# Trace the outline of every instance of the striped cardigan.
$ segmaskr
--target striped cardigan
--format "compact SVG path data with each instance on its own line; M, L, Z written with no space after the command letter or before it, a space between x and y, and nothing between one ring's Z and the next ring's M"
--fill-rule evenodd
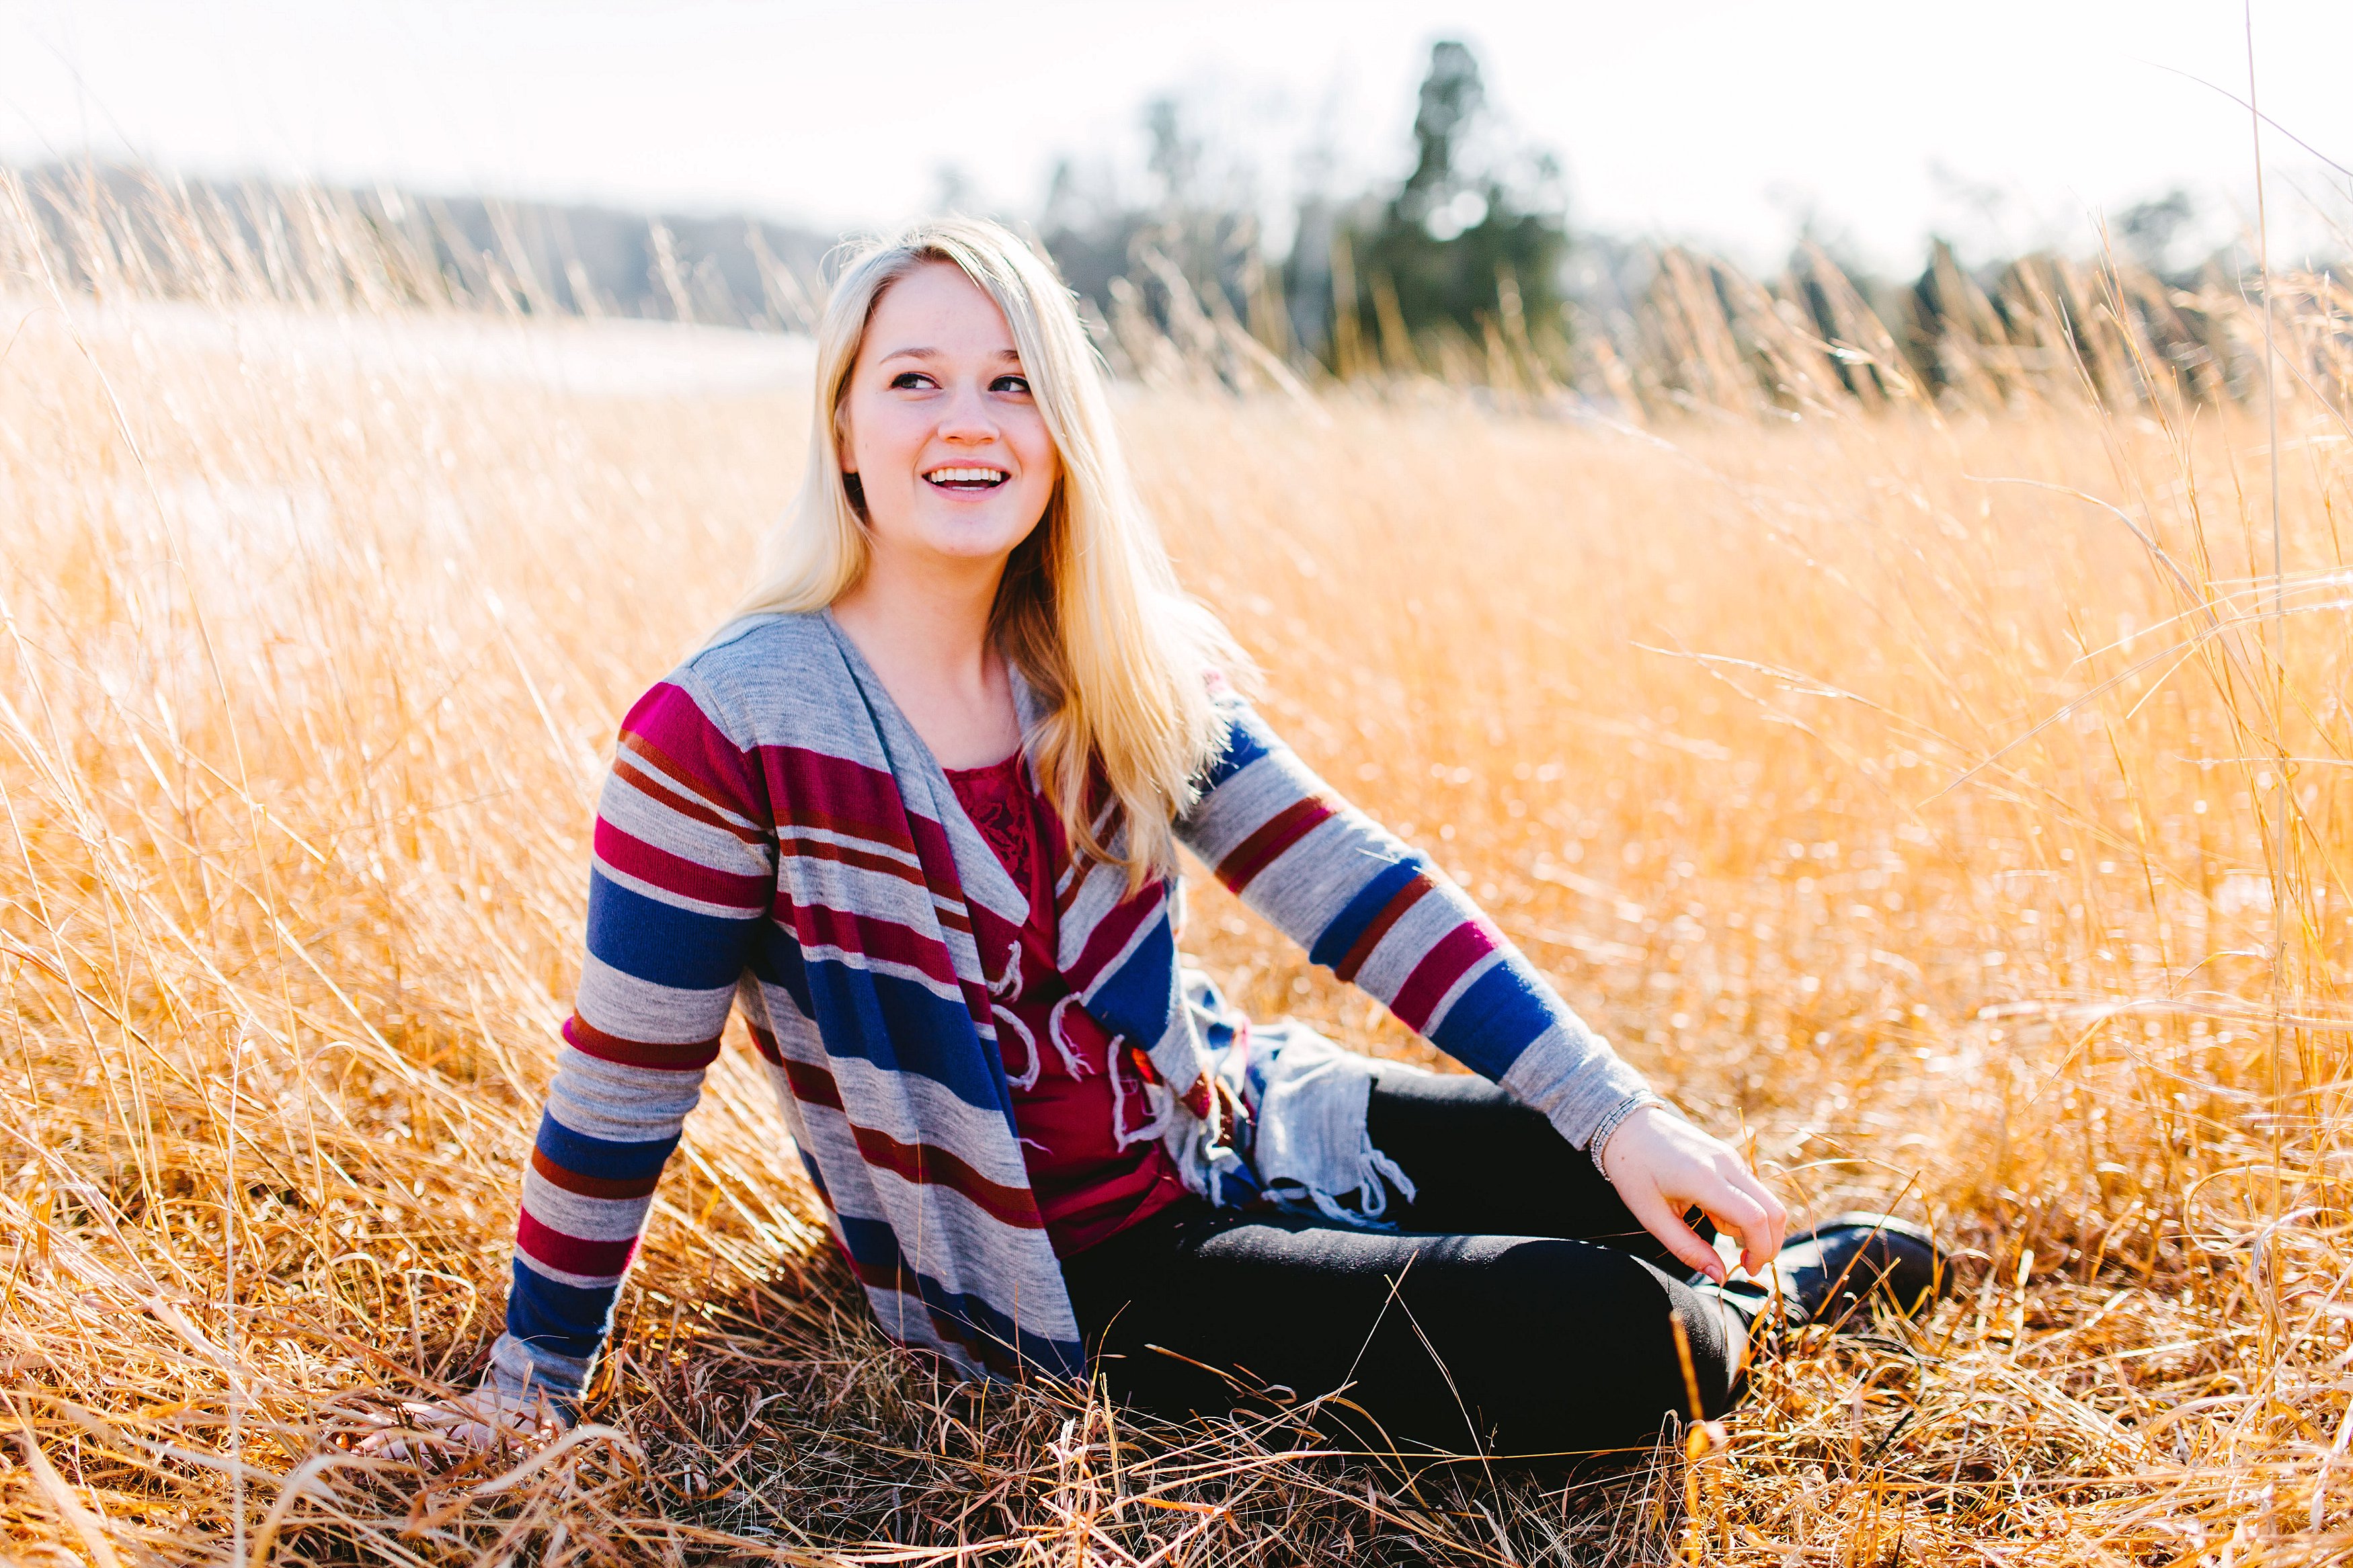
M940 767L828 613L741 620L646 694L626 717L596 824L584 972L524 1184L506 1325L491 1361L496 1382L576 1393L600 1348L654 1190L733 1007L742 1008L807 1174L883 1331L976 1375L1083 1371L1082 1339L1025 1172L971 913L976 905L1021 927L1028 902L960 806ZM1339 800L1236 697L1220 695L1229 731L1177 836L1249 904L1437 1046L1545 1112L1571 1143L1586 1148L1649 1094L1641 1081L1425 858ZM1074 868L1057 889L1060 964L1082 1005L1181 1089L1212 1065L1181 989L1169 881L1130 894L1120 869ZM1200 1188L1204 1149L1230 1164L1225 1140L1163 1090L1167 1146Z

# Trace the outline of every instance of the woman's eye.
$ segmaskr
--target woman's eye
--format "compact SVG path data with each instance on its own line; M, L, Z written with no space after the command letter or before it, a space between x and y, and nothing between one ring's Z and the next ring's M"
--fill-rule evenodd
M893 389L919 389L930 386L932 382L930 377L919 372L905 371L893 377L889 385Z
M1027 395L1031 389L1026 377L1016 375L1005 375L997 378L991 384L991 391Z

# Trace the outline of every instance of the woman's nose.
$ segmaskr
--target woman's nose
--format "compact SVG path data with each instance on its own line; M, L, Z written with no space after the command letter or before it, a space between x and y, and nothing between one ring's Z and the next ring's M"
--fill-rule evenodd
M984 441L995 438L997 427L985 396L979 390L967 388L952 395L942 413L938 432L944 440Z

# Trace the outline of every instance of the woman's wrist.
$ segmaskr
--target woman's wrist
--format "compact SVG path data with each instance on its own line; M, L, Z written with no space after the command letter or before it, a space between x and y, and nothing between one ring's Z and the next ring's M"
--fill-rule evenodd
M1588 1145L1588 1155L1605 1179L1615 1181L1607 1163L1608 1150L1621 1131L1638 1121L1645 1110L1667 1110L1666 1102L1656 1094L1646 1089L1630 1097L1602 1120Z

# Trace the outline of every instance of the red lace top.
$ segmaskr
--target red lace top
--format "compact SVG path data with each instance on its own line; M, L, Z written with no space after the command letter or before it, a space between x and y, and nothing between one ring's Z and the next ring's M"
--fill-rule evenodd
M1184 1195L1186 1188L1157 1138L1143 1131L1152 1118L1145 1082L1124 1043L1115 1043L1071 993L1058 970L1055 889L1069 858L1061 826L1049 804L1031 788L1018 753L989 767L944 770L959 801L1030 903L1030 921L1019 931L976 904L972 908L985 972L993 983L996 1021L1005 1068L1014 1085L1014 1114L1029 1175L1056 1255L1065 1258L1110 1237Z

